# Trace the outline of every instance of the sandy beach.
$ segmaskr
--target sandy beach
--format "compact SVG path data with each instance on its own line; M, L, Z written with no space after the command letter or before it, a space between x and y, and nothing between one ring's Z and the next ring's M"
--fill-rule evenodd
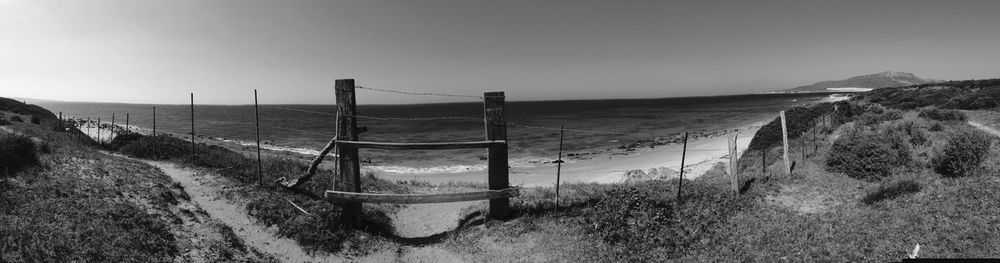
M634 175L640 170L643 177L667 179L677 177L680 169L683 144L678 143L649 147L636 147L629 150L588 153L585 158L574 158L564 155L565 162L562 166L560 181L564 183L620 183L628 179L627 173ZM714 136L689 141L685 158L685 178L692 179L699 177L712 168L717 162L725 162L728 158L728 138L733 132L737 132L737 142L738 154L742 154L759 127L766 123L762 122L751 125L721 132ZM451 173L430 173L412 174L388 172L363 167L363 172L373 172L378 176L386 179L408 181L413 180L434 183L463 182L487 182L486 170ZM514 186L527 187L538 187L553 186L556 182L556 163L544 163L530 166L511 166L510 177L510 184ZM303 153L302 149L263 144L264 155L305 160L311 160L316 154ZM197 142L221 146L247 154L255 154L255 145L240 141L198 136ZM96 123L88 130L86 125L79 127L82 131L95 139L98 135ZM109 123L104 123L100 136L102 140L109 141L112 137L108 131ZM151 130L142 128L130 127L131 131L150 135ZM332 170L333 161L325 161L322 166ZM169 134L187 139L187 135ZM123 130L124 125L117 125Z
M652 148L641 148L624 155L613 153L600 153L591 159L563 163L560 181L564 183L616 183L625 182L627 171L642 170L644 174L655 169L658 177L663 178L677 177L677 173L680 169L683 144L671 144ZM701 176L720 161L725 161L728 156L728 135L722 135L695 141L689 141L685 158L685 178L692 179ZM549 163L531 167L512 167L510 175L510 184L514 186L527 187L542 187L556 185L556 164ZM428 174L409 174L377 173L380 177L392 180L416 180L434 183L461 182L487 182L486 171L470 171L472 172ZM737 147L740 155L761 125L739 128Z

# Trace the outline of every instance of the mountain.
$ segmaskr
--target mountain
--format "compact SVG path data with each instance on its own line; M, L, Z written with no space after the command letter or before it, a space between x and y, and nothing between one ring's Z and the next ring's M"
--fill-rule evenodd
M812 92L835 91L867 91L879 88L904 86L924 84L928 83L941 82L940 80L928 79L920 78L911 73L891 71L886 71L879 73L852 77L844 80L826 81L821 81L810 85L797 87L795 88L775 91L785 93Z

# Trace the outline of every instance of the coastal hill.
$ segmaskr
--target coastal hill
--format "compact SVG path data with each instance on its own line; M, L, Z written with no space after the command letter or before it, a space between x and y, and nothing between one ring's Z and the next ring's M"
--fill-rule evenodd
M886 71L884 72L866 75L856 76L841 80L834 80L822 81L809 85L788 89L775 91L779 93L821 92L836 91L866 91L879 88L905 86L939 82L939 80L920 78L911 73L894 71Z

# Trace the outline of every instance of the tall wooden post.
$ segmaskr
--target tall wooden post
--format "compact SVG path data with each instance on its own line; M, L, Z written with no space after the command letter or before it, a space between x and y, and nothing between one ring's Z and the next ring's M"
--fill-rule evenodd
M116 126L115 121L115 113L112 113L112 117L110 131L110 135L109 140L114 138L115 136L115 130Z
M126 131L130 131L130 114L128 113L126 113Z
M731 157L730 155L731 160L732 174L731 183L734 193L739 193L739 180L738 171L739 173L738 164L738 131L734 131L733 140L733 147Z
M62 122L63 120L63 116L61 110L59 113L59 121Z
M191 144L191 158L195 158L195 140L194 135L195 137L194 122L194 110L193 97L193 93L190 93L190 105L191 127L191 138L190 136Z
M487 140L507 140L506 122L504 106L505 104L505 97L504 92L486 92L484 95L484 111ZM499 190L509 188L508 149L506 144L490 147L488 151L488 182L490 190ZM509 198L499 198L497 199L490 199L490 213L489 217L495 219L506 219L510 217L509 208Z
M800 149L802 153L802 165L806 164L805 163L806 157L807 157L805 148L806 144L806 134L807 133L803 132L800 137L801 138L800 142Z
M813 128L812 141L814 145L814 151L813 155L815 155L817 153L818 149L818 145L817 132L816 133L817 128L815 127Z
M91 124L91 119L88 115L87 120L87 135L90 136L91 128L92 122Z
M557 177L555 189L556 193L555 206L557 210L559 206L560 187L561 165L563 162L561 158L562 154L563 143L564 135L564 126L561 125L560 130L560 137L558 154L557 165Z
M155 105L152 109L152 134L154 138L156 135L156 108Z
M676 200L679 205L681 201L682 191L683 178L685 165L686 152L686 148L688 139L688 132L685 132L683 141L682 152L682 156L679 173L679 176L677 192L677 196Z
M783 157L785 165L785 169L786 175L791 175L791 169L788 154L789 147L788 146L788 138L785 111L781 111L780 116L782 127L783 149Z
M257 94L257 90L255 88L254 92L255 112L255 128L256 132L257 154L257 163L258 181L259 185L263 186L262 164L261 161L260 139L259 128L259 114Z
M101 120L99 117L97 120L97 140L99 144L102 142L101 137Z
M337 109L337 133L340 137L339 140L352 141L357 141L359 136L357 131L356 110L355 83L353 79L339 79L335 81L335 89ZM357 148L342 148L337 146L339 153L338 158L339 168L334 186L336 191L355 192L361 192L359 154ZM343 202L342 223L350 227L358 226L361 221L362 205L358 202Z
M736 174L736 135L734 132L733 136L729 136L729 186L733 193L739 193L739 187L737 181L740 179L737 179Z

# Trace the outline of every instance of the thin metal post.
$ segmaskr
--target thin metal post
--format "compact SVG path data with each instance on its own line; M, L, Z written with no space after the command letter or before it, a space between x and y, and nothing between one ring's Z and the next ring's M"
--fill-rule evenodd
M261 161L260 139L259 126L259 111L258 106L257 89L254 90L255 114L256 141L257 145L257 159L258 181L259 185L263 186L262 164Z
M191 126L191 158L193 159L195 156L195 140L194 135L195 137L194 122L194 110L193 97L193 93L190 93L190 104Z
M688 132L685 132L683 141L682 154L681 164L679 173L679 177L677 193L677 201L679 205L681 201L682 192L682 189L684 170L686 154L686 149L688 138Z
M557 210L559 206L560 190L561 165L563 162L561 158L562 154L563 143L564 133L564 127L565 126L561 125L560 130L560 137L558 154L557 165L557 173L556 187L555 189L556 193L555 206Z

